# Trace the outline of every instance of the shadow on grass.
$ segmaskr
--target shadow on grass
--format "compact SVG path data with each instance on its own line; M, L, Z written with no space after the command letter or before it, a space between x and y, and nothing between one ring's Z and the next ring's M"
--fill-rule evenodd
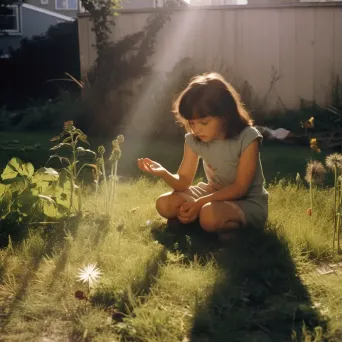
M249 342L256 341L300 341L311 332L314 336L315 327L321 326L324 332L326 324L312 307L308 292L298 276L286 242L279 239L271 225L267 230L242 230L236 233L233 239L221 245L216 241L216 237L202 232L199 226L194 224L190 227L183 226L176 228L155 229L152 234L161 243L171 250L177 249L192 261L196 253L204 263L214 258L218 266L223 271L224 276L217 280L212 293L204 303L198 305L194 317L192 330L189 339L196 342L213 341L217 342L230 341L234 342L243 341Z
M9 241L9 235L13 242L18 242L23 240L27 237L28 231L28 229L14 222L4 220L0 220L0 248L4 248L8 246Z
M7 304L6 310L7 314L3 316L4 321L0 322L0 327L6 328L7 325L10 321L13 313L25 298L30 283L35 277L37 271L44 257L51 254L55 251L62 248L65 242L64 240L65 230L67 227L71 233L76 233L80 222L78 217L74 217L62 222L57 227L53 224L44 226L38 225L25 230L22 226L22 233L19 234L13 242L17 243L24 242L25 246L29 246L27 258L28 258L27 269L23 271L22 277L19 279L20 284L11 299ZM61 263L60 268L64 268L62 264L66 262L66 258L64 255L64 249L61 255ZM0 271L0 282L3 283L3 274L5 273ZM2 265L6 265L8 256L5 256L5 258ZM40 246L40 240L44 241L44 245ZM12 251L9 252L11 256ZM21 241L19 238L20 235Z

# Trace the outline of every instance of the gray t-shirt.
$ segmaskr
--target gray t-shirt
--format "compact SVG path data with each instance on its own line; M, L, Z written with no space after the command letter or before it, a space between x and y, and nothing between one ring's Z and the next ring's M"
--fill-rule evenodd
M199 141L190 133L185 134L185 141L190 147L203 161L203 165L208 182L216 191L226 186L233 184L236 178L237 170L240 156L250 143L256 139L259 139L261 144L263 138L259 131L253 127L247 126L237 137L230 139L226 139L214 140L207 143ZM255 175L247 194L244 198L233 201L242 208L246 216L248 225L259 226L264 226L267 219L268 211L268 194L264 187L264 177L259 154L258 164Z

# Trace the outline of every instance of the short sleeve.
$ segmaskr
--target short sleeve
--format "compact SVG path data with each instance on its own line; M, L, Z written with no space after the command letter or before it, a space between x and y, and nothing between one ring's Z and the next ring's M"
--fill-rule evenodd
M199 154L198 149L198 144L195 139L194 135L190 133L186 133L188 134L185 134L185 142L192 150L194 152L197 154Z
M263 140L263 138L262 134L255 128L250 126L246 128L241 132L240 137L241 147L240 154L242 154L251 142L257 139L258 139L261 144Z

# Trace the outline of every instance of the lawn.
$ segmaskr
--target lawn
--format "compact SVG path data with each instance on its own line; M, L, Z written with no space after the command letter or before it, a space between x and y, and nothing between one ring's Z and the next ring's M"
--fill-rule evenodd
M309 200L307 190L293 186L270 186L270 219L266 230L243 232L225 246L220 245L214 236L202 233L196 225L183 229L169 229L155 212L154 202L159 193L167 190L163 184L142 179L133 182L120 184L117 203L112 209L110 225L101 220L100 209L94 214L94 200L90 196L85 205L85 217L81 220L70 221L47 227L32 227L21 242L12 242L0 251L0 303L1 341L219 341L339 341L342 306L341 277L339 273L320 275L316 270L321 262L332 263L338 261L331 251L331 235L332 219L330 205L331 192L327 190L318 191L316 199L320 204L319 211L311 217L305 215ZM91 290L89 303L75 298L75 290L87 292L87 286L77 281L80 266L96 262L102 273L99 283Z
M136 156L149 156L156 159L174 172L181 157L182 143L175 144L159 141L158 145L131 140L126 136L119 168L120 180L118 184L116 201L111 209L109 222L103 215L104 201L102 196L96 201L94 193L90 191L85 199L83 218L72 217L57 224L26 226L18 240L10 239L0 252L0 340L5 342L14 341L107 341L171 341L266 341L340 341L342 312L342 278L337 263L342 260L332 252L333 204L333 191L329 188L321 188L315 192L315 204L312 217L305 214L310 202L308 188L278 179L283 176L294 177L298 171L303 175L307 159L315 157L308 149L264 144L262 156L270 199L270 212L269 221L264 231L252 230L242 231L225 245L219 243L215 235L206 234L195 224L186 227L170 228L156 213L154 203L159 194L168 190L164 184L149 178L133 178L139 174L135 166ZM90 289L78 280L79 268L95 263L101 272L100 280ZM323 266L334 271L322 275L318 270Z
M169 141L161 139L154 141L145 140L126 136L125 142L122 148L123 154L120 163L120 175L125 178L138 177L140 172L136 165L136 158L147 157L160 162L164 166L172 172L176 172L182 157L183 147L184 142L181 137L176 141ZM316 159L323 161L326 154L324 153L317 154L308 147L288 145L277 143L265 142L262 147L261 154L265 178L268 183L276 179L287 178L295 179L297 171L304 175L307 161L311 159ZM11 158L15 156L25 161L29 161L36 167L44 166L48 158L53 153L48 150L53 145L49 141L50 138L58 134L58 132L18 133L12 133L1 132L0 141L0 169L4 167ZM104 143L107 149L110 150L110 141L104 142L97 138L93 139L89 138L92 148ZM198 174L199 178L203 176L203 171L201 167ZM13 144L7 144L13 140L20 142ZM53 163L52 166L58 167L58 163ZM36 148L34 144L40 144Z

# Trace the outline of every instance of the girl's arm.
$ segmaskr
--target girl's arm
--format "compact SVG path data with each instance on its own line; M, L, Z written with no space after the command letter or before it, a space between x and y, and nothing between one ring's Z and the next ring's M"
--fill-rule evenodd
M160 177L172 188L176 191L184 191L189 188L193 181L198 167L199 159L198 155L185 143L184 146L184 153L182 161L177 173L178 174L172 174L165 169L165 172Z
M221 189L210 195L204 196L196 201L202 206L207 203L214 201L230 201L240 199L246 195L253 180L255 175L256 170L259 157L259 140L255 140L250 143L243 153L241 155L238 166L236 179L234 183Z
M148 158L142 158L138 159L137 163L139 168L143 171L153 175L161 178L172 188L176 191L184 191L188 189L193 181L198 166L199 158L197 154L185 143L184 148L184 152L183 159L179 168L177 174L172 174L168 171L160 164Z

